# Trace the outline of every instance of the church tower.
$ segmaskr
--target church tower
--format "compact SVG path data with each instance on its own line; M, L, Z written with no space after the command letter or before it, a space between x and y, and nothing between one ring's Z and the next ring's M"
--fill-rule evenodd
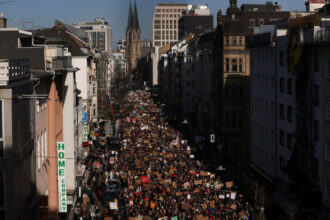
M237 0L229 0L230 6L227 10L226 15L227 13L227 19L230 20L234 20L239 19L240 14L240 10L237 6Z
M140 57L142 53L141 32L139 24L138 13L136 4L136 0L135 0L134 9L134 15L132 12L132 7L131 2L130 2L126 32L126 56L128 63L128 68L129 74L131 74L135 67L135 63L136 59Z

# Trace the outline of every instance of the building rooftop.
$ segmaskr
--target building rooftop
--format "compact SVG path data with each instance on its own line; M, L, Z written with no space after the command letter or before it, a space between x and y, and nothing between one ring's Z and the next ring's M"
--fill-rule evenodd
M188 4L165 4L161 3L156 6L171 6L175 7L180 6L188 6Z
M268 1L264 4L242 4L241 9L242 12L269 12L280 11L282 10L282 6L278 5L276 1L274 5L272 1Z

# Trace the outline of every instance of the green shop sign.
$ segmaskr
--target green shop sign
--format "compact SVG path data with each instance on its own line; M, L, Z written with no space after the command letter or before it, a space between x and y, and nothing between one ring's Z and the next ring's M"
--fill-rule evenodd
M57 142L57 154L58 164L57 162L58 170L58 194L59 208L59 212L62 213L66 213L67 211L67 202L66 183L66 171L65 150L65 146L64 142Z

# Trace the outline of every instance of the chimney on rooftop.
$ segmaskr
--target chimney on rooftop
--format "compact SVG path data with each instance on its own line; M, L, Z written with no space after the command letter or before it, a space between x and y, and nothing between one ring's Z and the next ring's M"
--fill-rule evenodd
M6 28L7 26L7 19L5 18L3 13L0 13L0 28Z

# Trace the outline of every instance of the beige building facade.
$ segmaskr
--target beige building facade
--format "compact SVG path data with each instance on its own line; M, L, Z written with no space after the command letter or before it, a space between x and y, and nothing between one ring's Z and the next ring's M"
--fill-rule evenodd
M172 42L177 42L178 40L179 30L178 21L181 16L183 11L188 10L188 4L158 4L155 8L154 16L153 21L153 47L161 47Z

